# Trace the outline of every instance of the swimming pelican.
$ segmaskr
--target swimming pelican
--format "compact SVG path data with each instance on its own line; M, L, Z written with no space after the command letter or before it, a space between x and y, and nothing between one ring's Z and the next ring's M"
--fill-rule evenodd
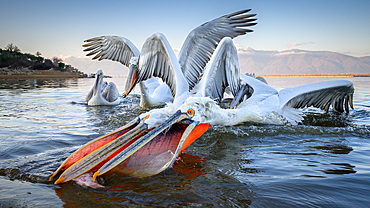
M147 80L139 82L140 90L140 95L141 97L140 102L140 106L144 108L148 108L160 106L164 106L167 103L173 102L173 97L169 88L168 85L162 82L162 84L158 77L153 77Z
M96 106L99 105L118 105L120 102L119 96L119 92L116 86L113 82L108 83L105 81L103 81L104 75L102 70L98 70L96 74L96 80L92 88L86 97L86 101L88 105Z
M139 62L142 58L138 49L128 39L115 36L101 36L103 37L94 38L84 41L88 43L83 47L88 47L83 51L92 51L86 56L95 55L93 59L103 60L108 59L121 62L130 69L128 78L125 87L125 96L130 93L137 83L140 83L141 93L141 106L153 107L159 105L172 101L175 96L174 77L168 77L175 74L160 74L156 72L162 70L151 68L152 71L148 72L140 68ZM214 50L223 37L229 37L233 38L253 31L245 28L257 24L253 18L256 14L248 14L249 9L228 14L205 23L192 30L187 37L180 51L178 62L190 89L191 89L197 84L202 73ZM171 92L165 84L154 84L160 88L158 90L153 87L147 87L142 81L149 79L154 76L162 78L167 85L171 87ZM142 52L149 50L143 46ZM161 64L154 61L153 65ZM153 80L149 83L157 82L157 80Z
M73 179L87 172L94 172L94 178L110 171L124 173L142 177L156 174L172 166L174 159L188 146L203 134L211 126L208 124L204 124L192 119L198 113L191 108L180 111L176 109L189 97L200 97L207 96L212 97L216 100L221 98L225 87L232 83L238 83L230 86L231 91L236 95L239 84L238 79L233 81L233 76L238 78L238 71L234 63L238 61L235 47L232 42L231 38L224 38L217 47L210 61L205 70L203 79L197 85L197 93L193 94L189 92L188 84L185 80L184 76L180 69L178 62L174 58L173 50L148 50L158 52L167 64L175 67L171 68L171 73L174 73L177 79L176 86L176 94L174 103L162 109L154 109L140 116L122 128L110 133L87 144L78 150L68 158L66 160L51 177L61 174L59 178L55 183L62 183ZM165 49L170 49L169 43L162 34L155 34L144 43ZM142 57L150 63L154 62L149 58L150 54L154 57L158 55L150 52L148 56L144 50ZM212 88L216 81L220 86Z

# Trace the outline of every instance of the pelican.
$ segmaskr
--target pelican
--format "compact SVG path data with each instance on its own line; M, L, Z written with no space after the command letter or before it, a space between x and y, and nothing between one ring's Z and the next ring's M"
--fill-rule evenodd
M210 125L191 120L195 113L191 108L184 112L178 111L157 127L153 127L147 120L151 120L153 116L138 117L123 127L90 142L79 149L63 162L63 163L53 174L50 178L51 180L58 175L59 177L55 184L66 182L74 179L86 173L94 172L93 180L95 181L96 177L108 172L128 174L138 177L144 177L157 174L171 167L177 156L186 148L206 131L207 131Z
M142 60L143 56L130 40L115 36L103 36L84 41L88 43L82 46L87 47L84 51L91 51L88 55L96 55L92 58L100 60L107 59L121 62L130 69L128 78L126 82L124 96L128 95L138 82L140 83L141 99L141 106L148 107L152 107L164 104L168 102L172 102L176 94L175 89L175 81L174 73L166 74L162 74L158 71L164 72L162 69L149 67L152 71L145 71L138 62L156 65L158 67L162 67L160 62L155 62L159 60L151 59L154 63L148 63ZM202 73L213 52L223 37L229 37L233 38L254 31L244 27L253 26L257 24L253 18L256 14L248 14L249 9L228 14L205 23L192 30L187 37L180 51L178 61L174 57L173 61L178 63L187 83L190 90L197 84ZM143 81L149 79L154 76L162 78L165 83L159 84L157 80L151 80L152 87L147 86ZM147 53L151 49L145 48L149 45L144 45L141 52ZM158 85L158 90L154 87ZM172 51L171 47L167 49Z
M105 81L103 81L104 75L102 70L98 70L96 74L96 80L92 88L86 97L86 101L88 105L94 106L101 105L118 105L120 102L119 96L119 92L116 86L113 82L108 83Z
M59 179L55 181L56 184L69 181L89 172L94 172L93 179L108 172L115 172L129 174L140 177L148 176L156 174L171 167L176 157L187 147L209 129L210 125L198 121L193 119L198 112L194 111L192 108L179 110L178 109L188 97L202 97L207 96L212 97L216 100L220 100L224 90L228 83L239 83L238 80L233 80L233 76L239 78L235 65L237 61L237 56L235 47L232 42L231 38L222 38L204 72L204 76L200 82L196 85L197 94L191 93L187 82L174 55L166 38L161 34L155 34L144 43L168 50L151 50L156 52L143 53L142 57L150 63L153 63L153 58L161 57L163 62L170 64L173 68L169 69L176 78L176 94L174 102L166 107L161 109L154 109L141 115L123 127L115 131L101 137L87 144L75 152L68 158L64 162L51 177L51 179L59 175ZM230 85L231 90L236 95L239 89L239 84ZM212 87L217 80L219 86L215 88Z
M173 97L169 88L168 85L162 82L162 84L158 77L153 77L147 80L139 82L140 89L140 93L141 97L140 102L140 106L144 108L149 108L154 107L163 106L167 103L173 102Z

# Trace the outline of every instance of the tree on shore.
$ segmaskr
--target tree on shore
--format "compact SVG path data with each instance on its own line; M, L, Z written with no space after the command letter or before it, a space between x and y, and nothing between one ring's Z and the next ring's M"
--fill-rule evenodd
M10 52L12 52L19 53L20 51L20 50L17 46L12 43L9 44L4 48Z
M52 60L52 61L54 65L54 66L58 66L58 63L62 61L62 59L57 57L53 57Z
M18 47L12 43L9 43L4 49L4 50L0 48L0 68L5 67L11 68L14 69L22 68L23 67L33 69L49 69L53 67L51 60L49 66L48 64L44 62L44 58L40 56L36 56L28 53L22 53Z

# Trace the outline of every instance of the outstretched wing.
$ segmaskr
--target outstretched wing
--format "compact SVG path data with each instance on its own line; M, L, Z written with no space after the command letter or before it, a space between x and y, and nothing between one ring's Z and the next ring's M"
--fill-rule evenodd
M172 94L174 98L179 91L187 91L189 88L187 83L181 71L181 69L177 59L170 45L164 35L159 33L156 33L147 39L143 45L141 55L139 61L139 69L138 82L151 78L152 76L161 78L170 88Z
M349 109L349 105L353 110L353 96L354 90L353 83L349 81L345 80L337 80L333 81L322 82L304 85L296 87L283 89L279 93L280 107L282 108L286 106L295 108L314 107L327 111L328 111L331 105L336 112L344 112L344 108L348 113Z
M249 14L250 9L228 14L205 23L191 31L187 37L179 53L179 61L183 73L188 83L191 90L198 82L200 76L218 44L224 37L229 37L233 38L254 31L245 27L247 27L256 25L256 19L252 18L256 14Z
M220 43L217 47L210 61L207 65L201 80L197 89L198 93L205 97L209 97L219 102L222 100L224 92L226 87L229 86L232 93L235 97L239 89L240 84L239 67L238 58L236 49L231 38L223 38Z
M123 64L128 67L130 62L131 57L139 57L140 53L139 51L132 42L125 38L116 36L103 36L99 37L93 38L83 41L88 42L82 46L86 47L85 52L89 52L86 56L90 56L94 55L93 59L98 59L99 61L105 59L117 61Z

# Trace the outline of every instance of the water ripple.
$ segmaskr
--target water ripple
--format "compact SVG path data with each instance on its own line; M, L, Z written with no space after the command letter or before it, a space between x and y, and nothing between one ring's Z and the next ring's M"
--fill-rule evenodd
M11 82L0 81L0 172L1 180L14 185L18 195L24 195L23 188L28 181L41 190L52 194L68 206L79 207L124 207L137 206L144 207L157 206L180 207L270 207L278 205L284 207L310 206L317 207L365 207L368 203L370 172L369 158L370 146L370 114L368 93L360 91L355 94L355 109L348 114L325 113L312 109L304 110L305 118L301 125L293 126L265 125L249 122L236 126L213 126L200 138L193 143L175 163L173 168L153 177L143 178L131 178L120 175L109 175L104 177L106 189L91 189L81 187L72 182L60 185L51 185L48 178L67 157L82 145L123 125L149 109L139 108L140 97L136 94L123 99L119 105L92 107L86 105L84 99L94 80L90 79L45 81L25 80L18 82ZM119 80L119 89L123 89L124 80ZM39 197L38 203L51 204ZM12 181L25 181L22 186Z

